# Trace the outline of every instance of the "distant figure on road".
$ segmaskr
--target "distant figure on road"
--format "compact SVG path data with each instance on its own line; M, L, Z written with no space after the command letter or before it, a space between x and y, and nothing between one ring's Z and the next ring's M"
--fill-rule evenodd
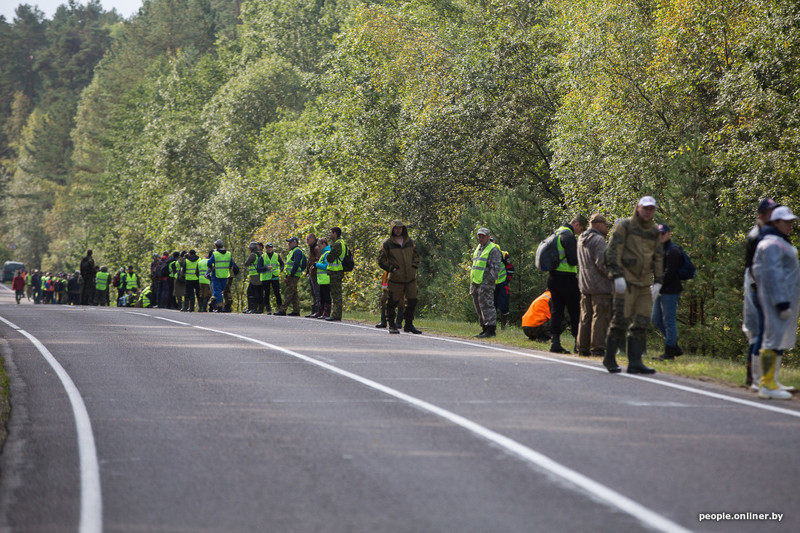
M21 300L24 296L26 283L21 271L16 271L14 276L12 280L12 290L15 290L16 303L19 304Z
M80 265L80 274L83 280L83 284L81 289L80 304L83 305L91 305L95 287L95 264L92 255L92 250L90 249L86 251L86 256L82 258Z

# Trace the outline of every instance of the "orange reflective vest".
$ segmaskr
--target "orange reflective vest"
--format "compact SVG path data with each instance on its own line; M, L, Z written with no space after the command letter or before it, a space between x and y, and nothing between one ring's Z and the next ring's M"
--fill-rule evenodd
M549 304L551 297L550 291L546 291L532 302L526 313L522 316L522 327L537 327L550 320L550 309Z

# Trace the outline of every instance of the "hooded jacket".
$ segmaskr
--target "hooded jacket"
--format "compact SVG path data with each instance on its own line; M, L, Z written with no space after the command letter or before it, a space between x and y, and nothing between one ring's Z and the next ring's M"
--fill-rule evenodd
M646 222L642 220L634 208L634 213L632 217L621 220L615 224L610 236L610 242L606 248L604 256L606 268L609 273L609 278L613 280L622 276L630 286L637 287L647 287L654 283L663 283L664 253L657 227L653 220Z
M379 253L378 262L380 267L388 273L389 282L400 283L415 281L419 262L419 256L414 241L408 235L406 226L401 221L397 220L392 222L390 230L389 237L384 241ZM402 227L402 232L401 236L403 240L402 244L397 243L393 237L393 231L395 227Z
M578 280L581 293L590 295L601 294L611 294L614 286L608 278L608 274L604 262L604 253L606 246L606 240L602 233L594 228L590 228L583 232L578 239L577 251L578 263Z
M753 277L758 289L757 293L764 315L764 325L762 347L766 349L785 350L794 348L797 336L798 320L800 313L800 264L798 260L798 252L786 236L773 227L768 225L761 230L761 238L756 248L752 265ZM781 310L789 309L789 316L785 318L780 317Z

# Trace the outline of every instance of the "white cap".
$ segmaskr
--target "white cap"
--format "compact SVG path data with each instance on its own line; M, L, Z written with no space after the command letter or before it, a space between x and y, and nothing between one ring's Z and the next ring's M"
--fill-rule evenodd
M797 219L799 217L795 216L789 207L783 206L779 206L773 210L770 219L770 221L782 220L789 221Z
M656 200L651 196L643 196L639 201L637 205L638 206L642 206L646 207L650 206L655 207L656 205Z

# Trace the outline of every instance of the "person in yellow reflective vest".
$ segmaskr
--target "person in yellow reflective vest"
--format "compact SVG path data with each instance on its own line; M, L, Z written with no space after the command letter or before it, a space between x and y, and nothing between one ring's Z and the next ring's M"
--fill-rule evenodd
M208 260L213 255L213 250L209 250L205 258L199 260L198 263L199 288L198 293L198 312L206 312L208 307L208 303L212 295L211 288L211 282L209 277Z
M300 309L298 289L298 283L300 278L304 274L307 260L305 255L299 247L299 239L296 237L291 237L285 241L288 243L289 249L284 269L284 302L280 307L276 315L281 316L286 316L289 305L292 307L292 312L287 316L300 316Z
M500 248L490 241L490 230L482 226L477 233L478 245L473 252L472 265L470 273L470 287L469 292L472 298L483 331L474 337L483 338L496 336L496 311L494 303L494 293L496 281L502 265Z
M283 302L280 291L280 274L284 267L284 262L278 253L274 251L272 243L265 243L265 249L263 255L263 260L266 265L267 271L261 274L261 279L264 290L264 304L266 308L266 314L272 314L272 310L270 296L270 292L275 294L276 308L279 309Z
M124 283L124 289L126 293L135 295L139 288L139 282L138 275L134 271L134 267L131 265L129 265L127 271L121 278L121 283Z
M145 308L152 308L154 305L154 299L155 295L152 289L151 285L146 285L140 292L136 301L135 306Z
M560 338L562 330L565 308L568 310L570 318L570 331L573 338L577 338L580 315L580 294L577 275L578 270L577 237L588 227L588 221L585 216L579 214L572 218L569 224L563 225L556 230L558 237L559 265L548 273L547 288L551 293L551 338L550 353L571 353L562 347Z
M232 254L225 249L223 241L219 238L215 243L215 249L208 261L208 267L211 277L211 284L213 296L209 304L209 310L212 312L224 312L223 299L223 293L231 276L232 260Z
M185 281L185 292L183 300L182 312L193 312L196 298L199 302L200 269L199 264L200 258L192 248L185 257L181 272Z
M261 282L261 274L258 269L263 267L263 254L258 242L252 241L248 246L248 256L243 265L247 272L248 285L246 294L247 298L247 309L243 312L246 314L261 314L263 311L263 286Z
M94 300L97 306L109 306L109 297L110 275L107 266L101 266L99 272L96 273L95 280L95 293Z
M330 280L330 284L331 298L332 302L330 316L325 318L328 321L341 321L343 309L342 287L344 276L344 270L342 262L346 254L346 246L341 236L341 228L334 227L329 230L328 238L331 249L326 257L327 270Z
M330 251L330 247L326 238L322 237L318 239L317 243L322 251L319 260L316 264L317 280L320 291L320 307L315 318L322 319L327 319L330 315L331 304L330 281L330 277L327 270L328 266L327 260L327 256Z

